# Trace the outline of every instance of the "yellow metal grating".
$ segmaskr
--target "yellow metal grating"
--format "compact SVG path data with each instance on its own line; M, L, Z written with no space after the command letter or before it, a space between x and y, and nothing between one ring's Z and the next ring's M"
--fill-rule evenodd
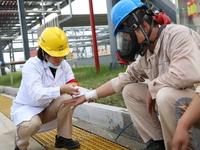
M128 149L124 147L106 139L94 134L93 134L81 129L74 126L73 127L73 138L74 140L78 140L81 144L80 148L76 149L77 150L128 150ZM53 130L46 132L37 134L33 136L33 138L43 145L47 150L67 150L63 148L59 149L54 147L55 137L55 136L57 132L55 128L54 130ZM12 99L9 98L4 96L0 95L0 112L2 112L6 117L10 118L10 108L12 104Z

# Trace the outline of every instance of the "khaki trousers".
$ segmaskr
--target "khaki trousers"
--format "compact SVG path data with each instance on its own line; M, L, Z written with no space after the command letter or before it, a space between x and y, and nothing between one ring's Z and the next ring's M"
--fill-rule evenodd
M26 150L29 144L29 138L38 132L42 126L42 124L48 123L49 122L57 118L58 123L57 130L57 135L61 136L65 138L72 138L72 123L73 111L70 107L74 104L62 104L60 103L64 100L68 100L72 98L71 96L67 94L63 94L62 97L59 98L52 101L50 105L46 108L39 114L32 117L30 121L24 121L17 126L17 133L16 140L16 144L20 149L21 150Z
M146 102L147 84L143 83L133 83L125 86L122 92L123 97L128 110L134 125L145 143L152 139L155 140L160 140L164 139L165 145L166 150L171 150L172 148L172 143L173 135L174 135L177 123L175 115L175 108L174 106L176 102L177 101L181 98L185 97L189 98L193 98L195 93L195 90L189 89L178 90L170 87L166 87L161 89L157 94L156 101L156 109L159 114L159 119L156 112L151 116L148 115L147 112ZM181 117L187 108L189 104L189 102L183 102L179 104L180 112L179 111ZM193 150L192 144L190 144L189 149Z

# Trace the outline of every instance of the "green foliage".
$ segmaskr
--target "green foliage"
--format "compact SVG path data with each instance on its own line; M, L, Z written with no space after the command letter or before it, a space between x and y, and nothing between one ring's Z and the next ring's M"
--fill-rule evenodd
M90 88L95 89L97 88L111 79L117 77L120 72L124 72L126 70L126 66L123 66L115 70L111 70L109 69L109 65L102 65L100 66L100 70L97 74L96 71L95 66L80 67L74 68L73 67L73 71L75 75L75 77L81 85L83 87L90 89ZM118 93L98 100L99 103L114 106L121 107L125 108L125 105L121 93Z
M13 84L11 85L11 82L10 73L5 74L7 75L0 76L0 85L6 86L10 86L17 88L21 85L20 84L22 76L22 72L20 71L18 72L13 72L12 75L13 80Z
M97 74L95 66L79 66L81 67L72 68L72 69L74 73L75 77L81 85L83 87L90 89L90 88L95 89L97 88L111 79L117 77L120 72L124 72L126 70L126 66L122 66L115 70L111 70L109 69L109 65L100 65L100 70ZM125 108L125 105L121 93L118 93L98 100L98 103L114 106L121 107ZM16 72L12 73L13 77L13 85L11 85L10 79L10 75L9 73L6 75L0 77L0 85L6 86L10 86L18 88L20 85L22 75L21 70L20 72Z

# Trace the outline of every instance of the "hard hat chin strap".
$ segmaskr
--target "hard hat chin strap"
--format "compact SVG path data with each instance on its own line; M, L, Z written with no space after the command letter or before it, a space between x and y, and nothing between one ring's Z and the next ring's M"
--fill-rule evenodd
M154 21L152 20L149 32L148 31L147 37L149 38L152 32L154 24Z
M162 25L159 29L156 37L153 41L150 41L149 38L152 32L154 25L154 21L152 20L149 32L147 33L149 34L146 34L142 26L140 25L142 24L138 24L139 22L137 17L133 12L132 14L137 23L135 23L139 25L138 26L142 32L145 38L145 40L140 44L140 48L138 52L138 54L141 54L139 55L144 56L149 48L150 48L150 44L153 44L158 38L163 29L166 27L166 24Z
M142 31L143 35L144 35L145 39L140 45L140 49L138 50L138 54L141 54L139 55L144 56L149 48L150 46L150 42L149 37L151 34L153 27L153 25L155 24L151 23L151 27L148 33L148 35L146 34L141 24L142 24L143 20L142 23L141 21L139 22L138 18L133 12L132 14L133 16L136 21L136 23L141 31ZM144 19L140 19L142 20Z
M42 52L42 56L45 61L47 62L48 61L45 54L47 53L41 48Z
M42 48L42 56L45 58L44 50Z
M158 38L163 29L166 27L166 24L162 25L158 30L157 37L152 41L150 41L150 44L153 44Z

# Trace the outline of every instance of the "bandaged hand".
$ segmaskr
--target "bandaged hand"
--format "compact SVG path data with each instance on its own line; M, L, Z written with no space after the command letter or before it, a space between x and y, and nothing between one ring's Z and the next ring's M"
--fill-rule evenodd
M90 91L85 94L85 98L88 103L93 102L97 102L98 96L96 90L91 90L93 91Z

